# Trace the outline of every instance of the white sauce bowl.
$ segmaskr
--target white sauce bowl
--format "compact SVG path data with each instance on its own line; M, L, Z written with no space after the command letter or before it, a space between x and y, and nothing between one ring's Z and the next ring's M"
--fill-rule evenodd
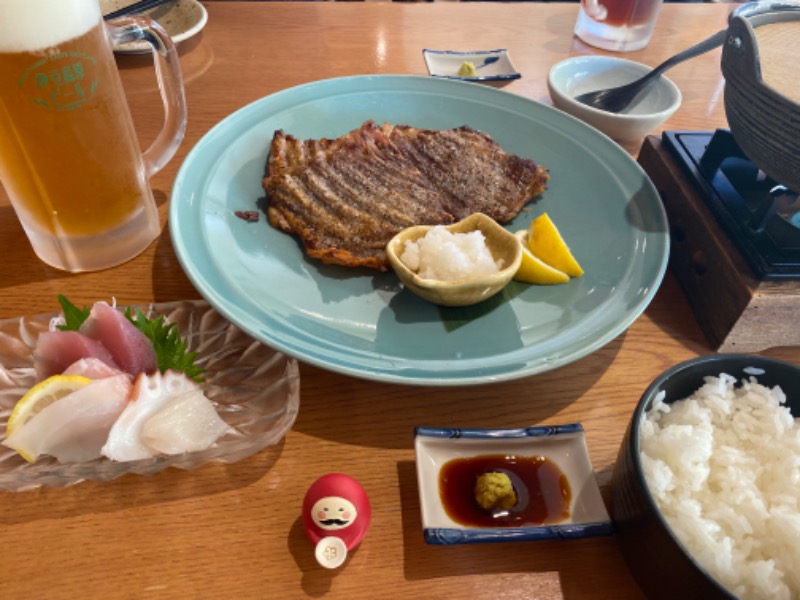
M636 62L611 56L591 55L568 58L554 65L548 74L548 88L555 107L580 119L618 141L632 141L642 138L672 115L680 105L682 97L679 89L674 83L663 75L646 89L624 114L616 114L592 108L576 101L575 97L584 93L627 84L651 71L652 67Z

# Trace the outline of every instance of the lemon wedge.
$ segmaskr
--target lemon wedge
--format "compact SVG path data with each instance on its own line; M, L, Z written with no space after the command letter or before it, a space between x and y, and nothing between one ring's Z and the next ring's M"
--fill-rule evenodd
M514 277L515 280L527 283L546 285L551 285L567 283L570 278L566 273L552 267L541 260L528 249L527 230L521 230L515 233L522 247L522 261Z
M580 277L584 272L555 225L548 215L544 213L535 219L530 225L527 232L528 248L537 257L552 267L573 277Z
M52 376L33 386L16 404L8 420L6 428L6 437L9 437L32 419L45 408L93 381L89 378L77 375L71 376L57 375ZM32 463L35 457L26 456L25 452L19 452L22 457Z

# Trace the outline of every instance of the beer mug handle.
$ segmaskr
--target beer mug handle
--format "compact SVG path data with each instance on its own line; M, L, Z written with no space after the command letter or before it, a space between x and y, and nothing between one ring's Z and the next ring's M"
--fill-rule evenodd
M160 132L147 150L142 154L146 174L148 178L163 168L176 152L184 136L187 118L186 104L178 53L171 38L159 24L145 16L135 16L115 19L106 23L113 44L121 44L137 41L144 41L152 45L157 79L165 111L164 123Z

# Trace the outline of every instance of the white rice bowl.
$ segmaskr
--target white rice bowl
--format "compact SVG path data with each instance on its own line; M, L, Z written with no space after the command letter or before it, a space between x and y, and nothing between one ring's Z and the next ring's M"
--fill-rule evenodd
M658 395L640 425L640 458L650 492L675 535L697 562L732 593L740 598L800 598L800 513L797 506L800 493L800 428L785 405L786 397L779 387L768 389L752 377L737 384L735 378L722 373L719 377L706 377L703 386L688 398L667 404L663 402L663 393Z

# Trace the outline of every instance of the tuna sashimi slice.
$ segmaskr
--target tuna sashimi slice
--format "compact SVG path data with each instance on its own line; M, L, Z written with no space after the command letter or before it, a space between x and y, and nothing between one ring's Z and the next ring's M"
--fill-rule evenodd
M39 380L43 380L52 375L62 374L65 369L80 359L91 358L97 359L113 368L117 368L117 364L108 349L98 341L76 331L65 331L57 330L40 334L33 352L34 364Z
M231 428L221 419L210 400L203 394L202 390L198 389L181 395L170 400L143 423L141 434L142 442L153 451L165 454L180 454L186 452L200 451L208 448Z
M127 404L132 385L127 373L97 380L47 406L5 440L4 445L33 457L37 457L44 454L53 456L61 463L90 461L101 456L101 449L106 441L110 430Z
M158 364L155 350L150 340L126 318L122 312L101 301L94 304L87 319L80 327L80 332L98 341L107 348L116 363L120 369L135 376L141 373L152 373L158 370Z
M118 461L128 461L148 458L157 454L142 441L141 434L144 423L170 400L183 394L196 390L199 386L182 373L168 371L162 375L159 371L151 375L141 374L137 376L131 395L131 400L112 427L102 453L110 459Z

